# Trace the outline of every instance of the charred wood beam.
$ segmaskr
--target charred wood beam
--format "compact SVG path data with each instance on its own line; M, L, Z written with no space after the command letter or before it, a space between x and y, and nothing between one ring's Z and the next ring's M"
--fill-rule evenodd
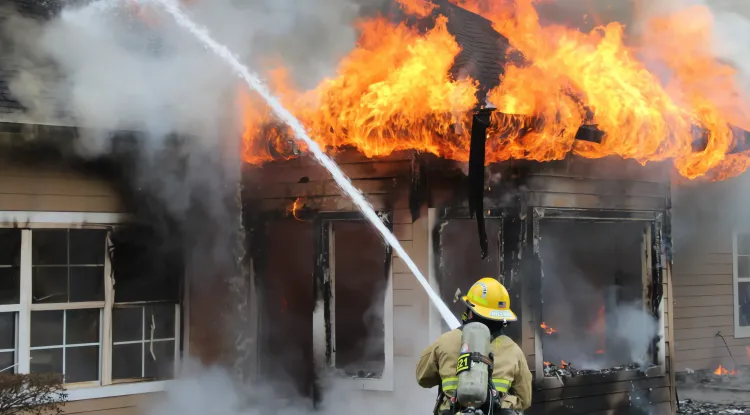
M750 150L750 132L740 128L732 126L731 128L733 135L735 138L735 147L726 154L735 154ZM692 132L693 136L692 147L693 152L699 152L703 151L707 148L710 137L709 131L703 128L694 125Z
M472 123L469 161L468 176L468 197L470 218L476 217L478 229L481 253L482 260L488 257L488 242L484 220L484 210L483 206L484 188L485 179L484 175L485 155L485 150L487 134L487 130L490 124L490 118L491 110L484 108L478 110L473 114Z
M421 205L427 201L428 188L427 179L427 169L425 165L425 159L415 152L412 152L411 161L411 182L409 196L409 206L412 219L414 223L420 216Z

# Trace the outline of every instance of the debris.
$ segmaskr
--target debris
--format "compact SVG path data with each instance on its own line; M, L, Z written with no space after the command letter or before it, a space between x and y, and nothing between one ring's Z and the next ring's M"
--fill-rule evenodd
M715 403L691 400L691 399L679 401L679 408L677 412L679 414L696 414L707 415L730 414L750 414L750 405L740 404L742 403Z
M574 368L573 364L568 362L562 361L560 367L550 362L544 362L544 374L548 377L572 377L584 375L601 374L606 374L624 371L643 370L643 368L637 364L625 365L602 369L595 370L593 369L578 369Z

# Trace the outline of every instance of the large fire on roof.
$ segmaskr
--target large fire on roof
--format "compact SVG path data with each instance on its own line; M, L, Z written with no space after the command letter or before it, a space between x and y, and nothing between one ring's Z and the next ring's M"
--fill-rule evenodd
M525 57L525 62L497 57L505 63L499 86L487 92L487 100L496 107L488 133L485 163L516 159L547 161L561 159L571 153L593 158L615 155L645 163L671 159L680 174L691 179L703 176L721 180L744 172L750 164L744 130L750 130L750 112L736 80L737 70L713 57L710 49L713 20L709 8L696 6L649 20L640 42L650 47L642 50L629 45L622 23L610 23L586 32L557 25L541 25L533 0L483 2L476 0L451 1L488 19L513 48ZM477 100L478 81L470 78L454 79L449 72L461 48L447 28L447 17L439 16L430 30L423 33L405 23L394 23L383 17L359 21L360 37L356 48L340 62L336 76L325 80L312 90L299 90L291 82L286 68L280 67L268 72L274 91L323 148L354 147L369 157L382 156L401 150L416 150L459 161L469 161L471 111L479 107ZM238 93L245 124L244 161L255 164L293 155L288 132L244 89ZM406 12L420 18L441 12L439 7L423 0L400 0ZM576 139L577 130L583 126L594 126L604 134L600 144ZM666 82L648 69L658 66L670 74Z

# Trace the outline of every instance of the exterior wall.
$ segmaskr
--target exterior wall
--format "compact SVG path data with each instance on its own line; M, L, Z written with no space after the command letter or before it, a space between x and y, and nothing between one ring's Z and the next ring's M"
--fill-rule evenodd
M364 390L361 382L348 382L345 378L337 381L336 385L348 390L346 402L334 402L333 406L352 404L352 409L366 407L369 412L396 412L431 413L437 390L425 390L416 384L414 371L422 350L432 341L429 330L430 308L428 296L411 273L401 258L394 252L392 257L393 319L393 388ZM425 276L429 275L430 230L427 209L423 208L419 219L413 223L408 201L409 177L411 165L408 155L398 154L375 161L357 154L343 153L335 157L343 171L352 179L354 186L361 190L375 209L387 208L393 212L393 232ZM328 172L308 157L249 168L245 171L245 200L260 210L288 211L299 197L299 206L323 212L349 212L357 210L348 197L343 196Z
M66 212L97 212L120 213L123 209L118 196L112 186L104 182L73 171L52 167L28 167L8 165L0 161L0 211L43 211Z
M648 377L632 373L614 373L606 375L565 379L563 384L556 378L545 378L537 375L543 363L541 342L536 343L542 334L540 329L541 309L537 303L540 289L531 275L523 275L523 341L521 345L535 379L536 388L530 413L544 413L552 411L573 414L596 413L600 411L627 412L633 402L646 397L651 406L650 413L669 413L673 411L674 384L670 361L671 336L669 307L670 275L668 268L664 273L662 305L663 311L662 325L664 370L650 370ZM591 209L592 217L597 212L612 210L624 212L646 212L654 218L668 208L669 186L663 166L652 164L643 167L631 160L614 159L596 160L569 158L559 162L544 163L532 168L524 183L527 187L527 202L543 214L553 209L571 209L577 213L582 209Z
M734 331L733 232L748 230L747 223L743 213L746 208L736 197L746 192L748 178L744 176L723 182L694 184L682 183L675 186L673 200L673 227L674 246L673 293L675 353L675 367L677 371L710 369L715 370L720 364L730 370L733 366L732 356L739 366L750 365L749 353L746 347L750 347L750 338L735 338ZM721 333L726 343L719 337L716 333Z
M114 189L106 182L66 169L51 167L44 168L13 166L0 163L0 211L88 212L119 213L123 211L119 197ZM139 406L148 403L159 394L140 394L106 398L70 401L63 408L65 414L120 415L136 415L141 413Z

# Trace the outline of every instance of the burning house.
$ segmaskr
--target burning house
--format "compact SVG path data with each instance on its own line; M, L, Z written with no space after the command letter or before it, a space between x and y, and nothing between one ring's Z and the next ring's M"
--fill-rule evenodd
M589 37L527 23L537 15L530 2L519 1L515 16L468 1L401 1L404 18L363 20L358 48L342 61L338 75L309 93L298 93L282 69L270 74L272 88L361 191L456 316L464 311L453 297L481 277L496 277L509 289L518 319L506 332L521 346L534 377L532 413L674 413L678 372L707 369L727 376L747 362L745 337L745 234L733 228L739 218L724 218L713 200L736 192L737 180L686 187L679 176L723 179L745 170L747 157L734 114L721 119L710 105L702 114L686 114L625 51L616 25ZM72 127L52 127L16 118L2 125L7 152L0 168L0 237L8 254L0 300L0 329L14 334L14 340L0 345L0 369L7 366L20 373L50 370L68 375L73 411L125 413L167 388L185 356L229 364L246 380L268 382L279 396L320 405L327 392L344 390L348 400L383 411L430 411L435 391L420 390L412 376L421 350L448 328L403 260L388 246L320 166L253 94L241 89L237 99L244 125L241 177L228 174L197 187L181 223L128 177L133 159L117 144L106 159L83 160L66 152L86 131ZM65 300L47 300L61 288L44 283L37 270L54 263L39 257L44 248L64 254L65 269L90 268L91 289L64 286ZM232 228L212 228L210 204L194 202L218 187L222 197L232 196L237 183L242 184L241 201L226 201L226 211L237 216ZM567 48L534 43L511 35L520 30L570 41ZM603 88L588 85L592 68L619 68L618 76L601 77ZM0 107L15 114L24 109L0 83ZM85 243L106 248L88 263L73 256ZM693 105L706 104L687 81L685 91ZM66 331L88 318L79 339ZM231 325L221 318L227 304L235 313ZM562 65L561 50L581 59ZM184 241L179 250L155 235ZM128 143L134 134L118 133L114 143ZM679 76L687 64L677 59L672 68ZM43 338L44 331L58 333L59 341ZM240 249L240 264L228 247ZM223 161L198 159L207 166Z

